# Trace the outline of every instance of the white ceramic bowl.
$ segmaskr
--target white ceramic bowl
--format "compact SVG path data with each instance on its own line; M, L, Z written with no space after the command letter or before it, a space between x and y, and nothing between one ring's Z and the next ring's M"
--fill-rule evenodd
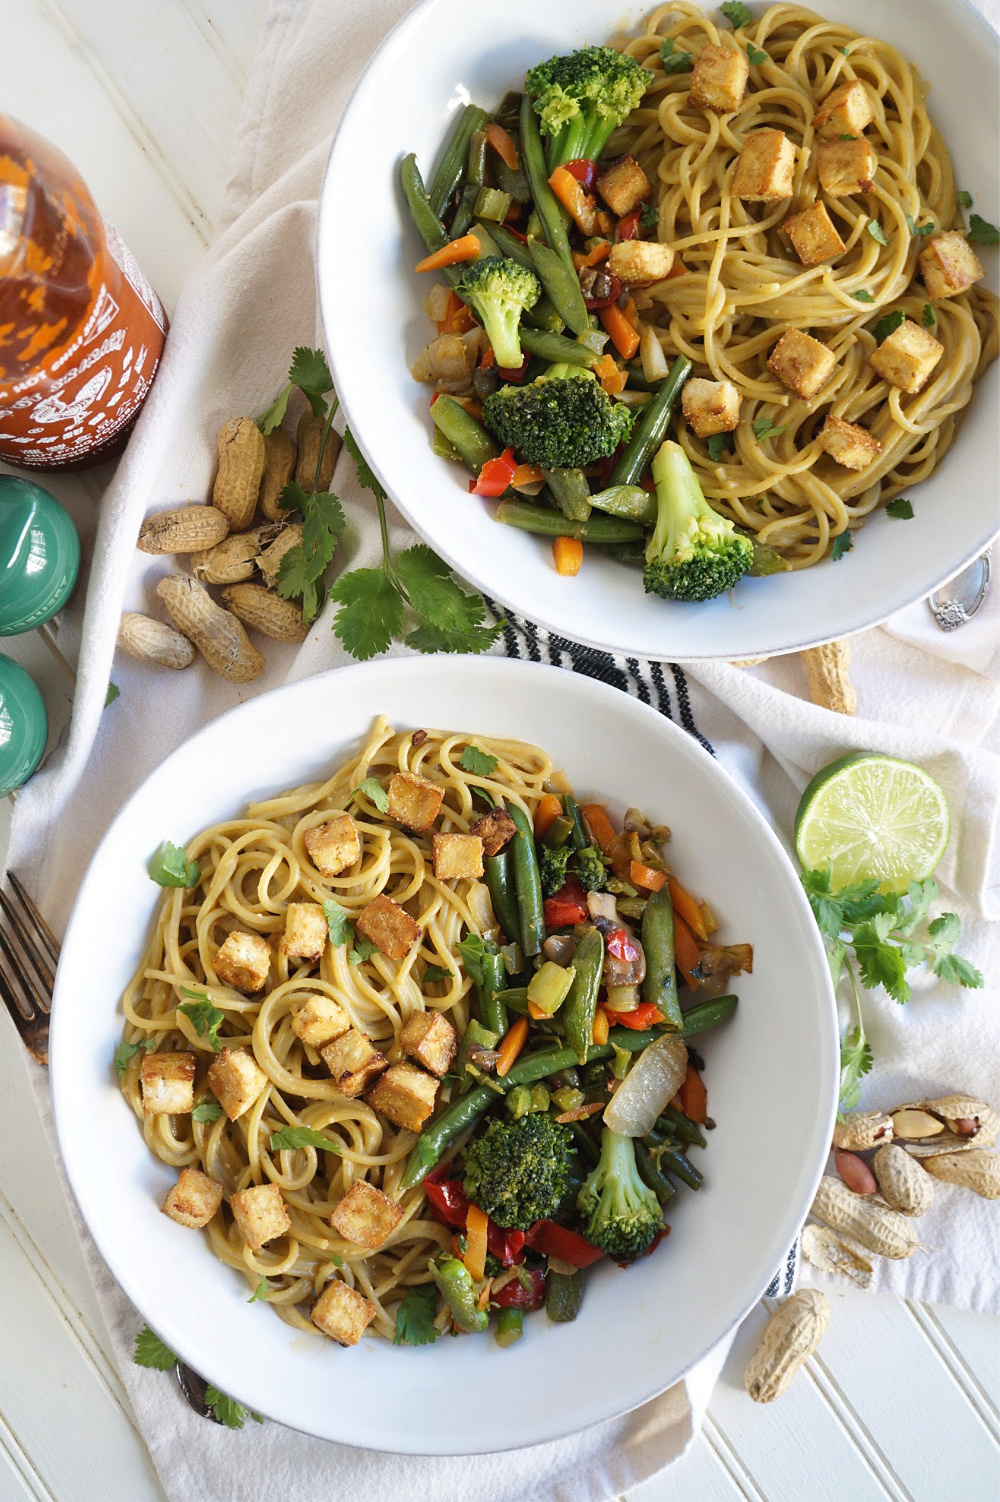
M904 525L881 512L865 524L848 556L796 574L742 582L735 593L702 605L680 605L644 595L638 573L588 549L580 576L562 579L553 571L550 541L492 523L492 505L468 495L466 471L434 456L429 447L428 388L413 381L408 368L429 335L421 304L428 282L412 271L422 249L398 187L398 161L412 149L429 182L456 109L470 98L489 107L522 82L525 68L555 52L607 39L617 26L635 26L652 6L611 7L603 0L505 0L502 6L471 5L468 0L423 0L397 26L371 61L342 119L321 193L317 258L320 300L333 374L350 426L390 495L413 526L459 573L511 609L578 642L655 660L733 659L787 652L863 630L930 592L980 553L997 529L995 443L997 365L985 376L953 448L934 477L912 491L916 519ZM995 40L980 17L960 1L828 0L817 9L896 44L932 84L931 113L954 155L959 184L971 191L984 218L997 220ZM996 253L983 256L995 279Z
M765 820L712 758L671 722L615 689L569 672L506 660L437 657L356 667L298 682L252 700L209 725L166 759L118 813L91 863L70 922L57 977L51 1040L51 1076L60 1146L79 1207L108 1265L135 1306L169 1346L219 1388L287 1425L351 1445L416 1453L485 1452L543 1441L621 1413L674 1383L746 1312L778 1267L809 1206L830 1141L837 1079L838 1040L830 980L818 933L792 866ZM240 813L247 801L318 777L352 752L380 711L402 727L426 724L522 738L547 747L581 792L608 795L619 808L635 803L673 827L677 866L694 890L709 897L728 938L755 946L754 975L739 978L740 1005L733 1022L703 1038L712 1115L718 1124L704 1158L705 1188L677 1196L669 1241L627 1272L606 1264L590 1272L583 1310L574 1324L549 1327L543 1314L528 1318L522 1342L503 1352L490 1337L440 1341L433 1348L409 1349L366 1338L354 1351L290 1330L265 1308L248 1305L246 1282L213 1257L205 1238L168 1220L158 1208L175 1175L151 1155L117 1087L111 1060L123 1025L118 1000L142 953L159 892L146 873L147 858L165 837L184 842L205 826Z

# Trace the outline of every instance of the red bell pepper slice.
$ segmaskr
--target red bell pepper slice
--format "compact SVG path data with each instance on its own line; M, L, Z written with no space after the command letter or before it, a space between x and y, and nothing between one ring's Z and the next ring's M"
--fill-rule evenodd
M487 460L480 472L478 479L474 482L470 482L469 492L491 498L498 498L508 489L517 466L513 448L508 448L497 458Z
M543 1255L552 1256L580 1268L587 1267L601 1258L604 1254L601 1249L592 1245L581 1235L548 1219L541 1219L528 1230L526 1241L527 1246Z
M664 1016L654 1003L649 1002L641 1004L628 1012L613 1012L614 1023L634 1030L643 1030L663 1021Z
M614 929L607 937L606 945L608 953L624 963L634 963L640 958L640 951L628 933L624 928Z
M583 185L588 192L592 190L598 175L598 163L594 160L581 158L569 161L563 164L566 170Z
M621 218L618 223L617 236L619 242L635 238L638 234L641 211L637 209Z
M588 915L586 893L580 881L576 876L570 875L561 889L551 897L545 899L543 906L545 923L548 929L570 927L585 921Z
M441 1223L462 1230L466 1229L469 1204L461 1179L446 1177L450 1170L450 1165L431 1171L424 1181L425 1194L432 1213ZM519 1230L504 1230L489 1219L487 1230L488 1250L507 1267L522 1260L526 1234Z
M545 1272L539 1268L527 1269L531 1285L530 1289L524 1287L518 1278L513 1278L499 1291L491 1294L490 1301L492 1305L503 1308L518 1308L528 1311L541 1308L544 1303L545 1291Z
M514 368L496 366L497 372L503 381L514 384L523 384L531 356L524 354L520 367Z

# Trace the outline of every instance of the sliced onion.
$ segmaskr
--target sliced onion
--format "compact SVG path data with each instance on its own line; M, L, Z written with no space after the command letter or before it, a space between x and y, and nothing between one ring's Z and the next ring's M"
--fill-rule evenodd
M467 896L468 905L480 933L484 936L492 937L497 925L488 888L485 883L476 881L471 884Z
M686 1074L688 1059L686 1046L681 1038L667 1035L654 1041L643 1051L613 1096L604 1113L603 1121L611 1131L631 1137L643 1137L652 1129L659 1115L679 1088Z
M646 379L651 382L658 382L668 375L669 367L659 339L653 326L646 324L643 329L640 341L640 356L643 373Z
M618 917L615 897L612 893L591 891L587 895L587 904L589 916L593 919L603 918L617 925Z

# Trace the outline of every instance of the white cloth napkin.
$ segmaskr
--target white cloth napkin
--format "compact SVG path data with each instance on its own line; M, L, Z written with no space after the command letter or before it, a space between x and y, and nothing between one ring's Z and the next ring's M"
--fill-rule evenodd
M313 263L315 200L330 137L360 69L409 0L374 0L362 8L331 0L272 0L240 127L219 238L180 302L157 383L104 502L91 565L74 715L65 743L19 797L10 860L60 930L87 862L110 818L136 784L187 736L246 696L345 661L326 616L298 650L268 644L266 674L250 687L229 685L199 664L182 674L160 672L113 653L122 608L160 613L154 585L173 565L135 552L135 538L144 513L208 494L214 468L215 434L228 416L261 411L283 383L292 347L319 342ZM850 721L804 702L805 672L796 658L749 670L705 664L670 677L670 692L657 690L658 668L582 654L529 628L510 627L506 649L610 677L657 702L712 741L719 756L787 837L798 794L811 774L842 751L858 746L891 751L925 765L947 790L957 829L940 874L946 899L966 921L965 949L989 976L996 974L1000 943L985 925L1000 903L990 864L995 853L1000 761L990 742L1000 700L996 598L990 608L953 637L944 637L920 604L856 642L860 717ZM684 1383L625 1418L555 1444L479 1459L404 1461L310 1440L274 1425L247 1427L238 1439L196 1420L164 1378L130 1365L137 1319L80 1228L127 1389L168 1493L173 1499L245 1497L239 1478L252 1467L259 1491L285 1497L304 1485L373 1502L463 1498L478 1492L497 1502L529 1495L544 1502L596 1502L628 1490L682 1453L699 1423L728 1344L723 1342ZM955 993L928 984L905 1010L879 996L868 998L866 1019L879 1067L868 1097L881 1105L958 1087L995 1099L996 993ZM996 1208L943 1188L941 1207L920 1224L939 1252L880 1269L877 1287L975 1308L996 1308L1000 1282L991 1235ZM336 568L377 561L375 518L346 458L334 478L350 522ZM412 537L396 517L391 544L405 547ZM122 689L118 700L103 708L109 676ZM45 1075L35 1071L46 1117Z

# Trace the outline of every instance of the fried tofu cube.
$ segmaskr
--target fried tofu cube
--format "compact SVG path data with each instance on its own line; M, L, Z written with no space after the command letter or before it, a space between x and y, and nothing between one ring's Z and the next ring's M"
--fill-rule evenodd
M341 812L323 823L307 830L304 837L304 845L314 866L323 876L335 876L352 866L358 859L361 853L361 843L358 831L351 816Z
M140 1081L143 1109L146 1114L182 1114L192 1111L194 1103L194 1082L197 1060L195 1052L144 1052L140 1067Z
M689 104L720 113L731 113L739 109L742 103L749 75L749 64L746 54L734 46L718 45L707 45L696 60L692 72L689 96Z
M516 825L504 809L494 808L479 818L470 828L470 833L481 838L485 856L494 856L506 845L516 832Z
M322 1047L320 1053L342 1095L352 1098L359 1097L375 1078L388 1067L388 1059L375 1048L368 1037L353 1027Z
M402 1218L403 1212L401 1207L376 1187L363 1180L356 1181L334 1208L329 1217L329 1224L343 1239L369 1249L376 1249L382 1246Z
M925 329L911 320L906 320L870 354L867 362L870 368L906 393L913 394L921 390L945 352L943 345Z
M817 145L817 167L820 184L823 190L832 197L842 197L860 193L871 193L878 164L876 154L869 141L862 139L848 140L822 141Z
M827 346L798 329L788 329L776 343L767 362L769 368L785 386L807 401L815 397L830 378L837 364L836 356Z
M457 1050L457 1038L455 1029L446 1016L440 1011L413 1012L402 1028L399 1039L403 1051L439 1078L445 1074Z
M319 960L324 953L329 931L325 914L321 905L309 902L288 903L286 911L285 928L279 947L282 954L307 960Z
M361 912L355 921L355 930L372 943L387 957L394 960L403 960L419 937L420 928L413 918L398 904L384 894L378 894Z
M932 237L918 259L926 289L932 299L948 298L963 292L984 276L984 269L974 251L964 236L959 231L950 231Z
M856 79L837 86L825 97L812 121L813 128L821 138L835 140L846 135L859 137L875 118L875 110L869 91L860 80Z
M807 268L834 258L845 250L845 245L824 204L818 200L807 209L784 220L782 228L790 240L800 263Z
M855 471L865 469L883 450L883 445L862 427L828 414L819 437L820 447L841 465Z
M422 833L429 829L438 815L444 796L444 789L429 780L408 772L401 772L393 775L388 786L388 817L413 832Z
M230 933L215 956L214 969L219 980L246 994L257 992L262 989L267 980L270 968L271 954L268 944L260 935L236 930Z
M476 835L456 833L433 834L432 847L434 875L442 881L464 878L473 879L482 877L484 848L482 840Z
M337 1002L323 996L312 996L292 1015L291 1026L296 1036L305 1044L317 1050L327 1043L347 1032L351 1025L346 1012Z
M667 278L674 263L674 252L671 247L656 241L633 240L621 241L612 247L607 263L611 274L617 277L628 287L646 287Z
M652 187L643 169L631 155L624 155L596 179L596 190L615 214L620 217L628 214L650 197Z
M258 1064L249 1048L232 1049L224 1045L209 1069L207 1077L209 1085L229 1119L233 1121L245 1113L258 1098L268 1082L268 1077Z
M409 1063L400 1063L389 1068L368 1095L368 1103L399 1127L418 1132L433 1111L439 1081L429 1074Z
M783 131L776 129L760 129L747 136L740 152L732 182L731 190L734 196L752 201L770 201L792 197L795 160L795 150L792 142Z
M738 425L741 399L735 385L728 381L713 381L705 379L689 379L682 390L682 408L686 420L697 436L704 438L718 433L733 431Z
M219 1209L223 1195L222 1185L201 1171L185 1166L163 1203L162 1212L178 1223L189 1228L202 1228L212 1219Z
M312 1321L322 1332L345 1347L356 1345L367 1327L376 1318L377 1309L374 1303L339 1279L334 1277L326 1286L311 1310Z
M229 1204L246 1245L253 1251L258 1251L268 1242L286 1233L291 1228L291 1221L280 1190L276 1184L268 1183L260 1186L252 1186L230 1196Z

